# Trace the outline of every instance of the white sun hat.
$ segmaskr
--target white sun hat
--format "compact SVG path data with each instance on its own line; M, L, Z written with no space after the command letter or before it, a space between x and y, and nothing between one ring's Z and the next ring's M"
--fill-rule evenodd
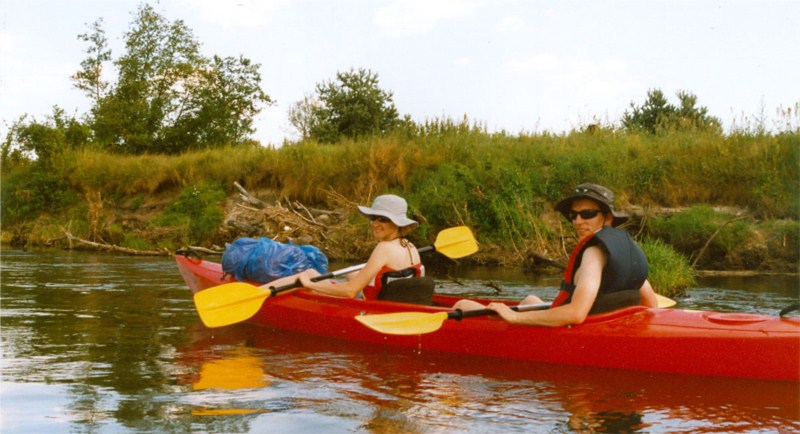
M372 203L372 207L358 206L358 210L363 214L367 216L382 216L390 219L393 223L399 227L408 227L414 225L418 225L418 222L407 217L406 215L408 207L406 200L398 196L389 194L376 197Z

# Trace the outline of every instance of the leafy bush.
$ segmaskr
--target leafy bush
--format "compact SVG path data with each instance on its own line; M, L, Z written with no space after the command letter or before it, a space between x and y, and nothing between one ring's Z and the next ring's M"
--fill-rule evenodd
M741 169L741 173L752 173L752 179L749 183L752 187L752 200L748 204L761 215L766 217L783 216L791 216L796 219L800 214L800 200L785 200L796 195L798 191L797 175L800 171L800 134L785 134L777 135L773 141L760 140L762 151L753 158L744 159L744 163ZM787 179L785 174L794 174L794 178Z
M165 212L153 219L152 224L159 226L167 227L186 228L187 243L199 243L213 236L224 217L222 203L226 194L224 189L218 182L203 182L186 188L181 193L177 200L168 206Z
M649 265L649 275L648 279L656 292L669 297L684 294L686 289L696 284L693 268L687 258L659 240L647 238L640 244L648 259Z
M468 167L458 162L444 163L434 171L418 173L411 181L411 186L408 200L416 204L421 214L426 216L428 224L435 227L446 227L456 225L474 225L471 216L471 204L475 201L473 197L478 191L479 183ZM438 198L432 201L431 198Z
M52 213L57 213L76 203L80 203L82 197L67 181L63 175L53 170L38 170L38 165L33 165L17 171L3 179L0 185L2 200L0 206L3 224L7 224L32 219L45 212Z
M655 134L673 130L679 131L690 130L710 131L721 132L721 123L719 119L709 115L707 107L696 107L697 97L689 92L681 91L676 92L680 102L680 106L676 106L669 103L659 88L647 91L647 99L641 107L631 103L631 112L626 111L623 116L622 123L625 128L630 131L644 131L651 134Z
M119 245L122 247L138 250L153 250L152 243L138 236L130 234L125 234L122 240Z
M797 264L800 263L800 223L796 220L779 220L763 223L761 227L765 234L765 239L767 250L774 258Z
M706 205L698 205L678 214L668 217L654 217L649 223L645 232L651 237L662 240L689 257L697 257L705 246L701 263L707 264L719 261L739 246L743 245L752 232L750 227L745 221L739 220L729 213L716 211L711 207Z
M105 231L103 236L107 243L112 244L119 244L129 235L120 223L112 223L105 228Z

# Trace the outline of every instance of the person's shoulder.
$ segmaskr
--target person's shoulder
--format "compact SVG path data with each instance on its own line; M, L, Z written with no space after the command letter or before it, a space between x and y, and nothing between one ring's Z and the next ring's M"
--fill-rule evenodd
M375 246L373 250L374 251L380 251L385 250L391 247L391 243L386 241L379 241Z
M378 253L387 253L393 251L399 246L391 241L380 241L373 250L373 252Z
M594 238L596 242L605 243L616 243L620 242L624 240L631 240L632 238L629 232L624 229L607 226L604 227L596 233Z
M605 261L608 255L607 249L602 243L599 243L588 246L585 250L584 253L584 261L593 259L597 259Z
M626 230L622 228L610 226L604 226L604 227L600 229L597 233L598 236L613 234L613 235L628 234L627 230Z

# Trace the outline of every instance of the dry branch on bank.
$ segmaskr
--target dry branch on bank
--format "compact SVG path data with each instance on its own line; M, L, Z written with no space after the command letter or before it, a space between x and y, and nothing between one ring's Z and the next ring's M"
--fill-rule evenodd
M275 241L300 245L315 245L331 258L348 259L350 255L361 251L353 245L360 243L358 237L348 236L353 230L347 222L348 213L340 209L320 209L309 207L297 201L275 198L267 200L248 191L238 183L234 185L239 192L238 199L228 205L221 236L227 243L241 237L260 237L269 238ZM332 192L333 203L343 202ZM272 191L266 193L272 195Z
M102 243L98 243L73 236L69 231L65 231L65 237L68 241L68 248L73 249L73 242L90 247L96 250L116 252L130 255L147 256L168 256L173 254L166 249L160 250L140 250Z
M246 203L250 204L254 206L258 209L262 209L266 207L266 203L265 203L256 197L252 195L237 182L232 183L236 189L240 192L240 198Z

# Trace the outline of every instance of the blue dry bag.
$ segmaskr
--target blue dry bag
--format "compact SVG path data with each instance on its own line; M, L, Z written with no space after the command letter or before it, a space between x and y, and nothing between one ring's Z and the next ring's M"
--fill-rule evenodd
M308 269L312 268L323 274L327 272L328 259L317 247L310 245L299 246L277 242L268 238L239 238L227 246L222 258L222 267L224 272L233 275L237 281L250 281L266 283L278 278L292 275Z

